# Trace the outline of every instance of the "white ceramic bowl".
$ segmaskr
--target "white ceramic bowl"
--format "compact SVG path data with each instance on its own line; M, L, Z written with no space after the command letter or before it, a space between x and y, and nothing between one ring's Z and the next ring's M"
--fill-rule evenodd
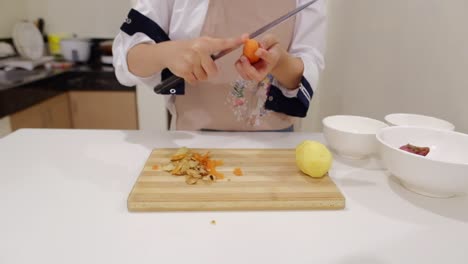
M446 130L429 129L429 128L396 126L383 129L378 133L377 138L380 143L380 154L384 165L393 175L400 179L401 183L408 189L420 194L432 197L449 197L468 192L468 135ZM431 152L425 157L410 153L399 149L402 145L410 144L421 147L429 147Z
M440 129L451 130L455 130L455 126L451 123L447 121L440 119L428 116L413 114L396 113L398 114L392 114L385 116L385 120L389 125L396 126L413 126L429 128Z
M340 156L351 159L363 159L377 153L378 149L378 143L376 139L376 135L379 130L388 126L383 122L365 117L353 116L346 116L343 115L339 116L332 116L328 117L323 120L324 130L324 135L330 147L337 152Z

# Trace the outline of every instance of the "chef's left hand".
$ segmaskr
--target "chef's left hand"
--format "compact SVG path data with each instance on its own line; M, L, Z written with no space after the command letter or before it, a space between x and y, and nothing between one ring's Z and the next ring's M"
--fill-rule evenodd
M241 56L239 60L235 64L236 69L242 78L246 80L251 80L259 82L263 81L267 76L269 74L274 72L278 65L280 65L282 60L288 55L287 51L282 48L279 44L279 42L276 36L269 34L264 37L260 42L260 47L255 54L261 59L258 62L252 65L249 61L245 56ZM242 39L247 41L248 35L243 35Z

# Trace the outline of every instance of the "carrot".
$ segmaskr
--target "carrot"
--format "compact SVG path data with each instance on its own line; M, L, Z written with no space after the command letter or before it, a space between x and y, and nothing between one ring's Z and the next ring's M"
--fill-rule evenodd
M224 164L224 162L219 160L208 160L207 163L206 167L208 172L212 175L214 176L218 179L224 179L224 174L221 173L216 170L216 167Z
M159 166L158 165L154 165L153 167L152 165L152 170L156 170L154 171L159 170Z
M251 64L253 64L259 61L260 59L259 57L255 55L256 51L258 50L260 46L258 42L254 39L248 39L245 43L244 45L243 54L248 59Z
M242 172L241 168L235 168L233 172L235 174L233 175L239 176L243 176L243 172Z
M193 153L193 159L194 157L197 161L201 162L202 158L202 156L198 153Z
M225 178L224 174L217 171L213 171L212 174L214 176L219 180L221 180Z
M210 152L207 152L206 154L202 156L202 155L198 153L194 153L193 156L193 157L203 165L206 166L206 164L210 157Z
M213 163L214 161L214 165L215 167L219 166L223 166L224 165L224 161L220 160L214 160Z

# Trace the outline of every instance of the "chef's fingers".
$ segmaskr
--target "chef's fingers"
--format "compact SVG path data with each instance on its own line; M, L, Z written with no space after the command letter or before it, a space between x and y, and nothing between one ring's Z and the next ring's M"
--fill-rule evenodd
M262 48L268 50L274 46L275 45L279 43L279 42L276 36L272 34L268 34L264 36L260 42L261 49Z
M246 74L244 69L242 65L242 63L240 60L236 62L235 65L237 71L244 80L251 80L251 78Z
M262 48L260 48L256 51L255 55L262 59L263 60L268 64L275 64L277 59L273 53L266 50Z
M208 75L207 74L203 68L201 64L198 64L194 66L193 73L195 76L197 80L202 81L207 80Z
M203 68L202 65L202 56L198 55L199 56L195 55L192 57L191 66L191 71L195 77L197 81L203 81L207 79L207 74Z
M242 66L247 76L253 80L258 81L262 81L262 79L263 79L261 75L256 69L256 68L251 65L248 59L244 56L241 57Z
M206 50L210 55L214 55L217 54L222 51L237 47L238 46L242 44L242 39L240 38L220 39L218 38L204 38L204 43L202 44L206 45L207 50Z
M189 73L187 74L183 76L182 76L187 83L188 81L188 83L193 85L194 84L198 81L197 80L194 74L193 73Z
M254 80L254 77L251 75L249 70L248 67L251 66L249 61L248 60L245 56L241 56L240 60L239 58L240 64L240 66L244 74L247 78L247 80Z
M207 75L207 77L208 79L214 77L218 74L218 70L217 66L213 60L209 55L205 54L201 56L201 64L203 68Z
M247 33L245 33L241 35L241 39L244 44L249 38L249 34Z

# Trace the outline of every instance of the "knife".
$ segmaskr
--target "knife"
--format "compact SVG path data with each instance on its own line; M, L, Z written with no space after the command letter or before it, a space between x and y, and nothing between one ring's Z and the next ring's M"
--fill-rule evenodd
M313 0L300 6L286 14L271 22L257 30L249 35L249 38L255 38L278 25L279 24L292 17L306 8L319 0ZM183 83L184 79L180 77L174 75L162 82L154 88L154 92L158 94L174 88ZM242 44L235 47L221 52L215 55L212 55L213 60L217 60L232 52L242 46Z

